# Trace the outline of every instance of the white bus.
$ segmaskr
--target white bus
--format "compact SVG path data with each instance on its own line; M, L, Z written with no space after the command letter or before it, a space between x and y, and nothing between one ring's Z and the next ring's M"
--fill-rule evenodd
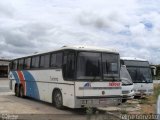
M125 65L121 65L120 76L120 78L122 82L122 95L123 97L122 102L125 102L129 99L133 99L134 97L135 92L134 91L134 87L133 82L129 73Z
M127 69L130 74L131 77L134 84L134 88L135 96L137 96L152 95L153 93L153 82L152 78L151 69L148 61L143 59L138 58L126 57L122 57L121 60L121 64L126 65Z
M36 54L15 59L11 61L10 68L10 74L9 76L11 89L15 92L15 95L19 97L23 97L27 96L36 99L44 101L55 104L56 107L60 109L64 106L71 108L94 107L113 105L121 104L121 82L119 78L120 62L119 53L114 50L109 50L100 48L80 46L65 46L57 50L43 53Z

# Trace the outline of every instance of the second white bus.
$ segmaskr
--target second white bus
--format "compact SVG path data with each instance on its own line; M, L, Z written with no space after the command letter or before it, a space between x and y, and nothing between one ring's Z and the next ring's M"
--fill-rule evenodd
M126 65L127 69L130 74L131 77L134 84L134 88L135 96L137 96L152 95L153 93L153 83L151 71L150 65L148 61L143 59L138 58L126 57L121 57L121 64Z

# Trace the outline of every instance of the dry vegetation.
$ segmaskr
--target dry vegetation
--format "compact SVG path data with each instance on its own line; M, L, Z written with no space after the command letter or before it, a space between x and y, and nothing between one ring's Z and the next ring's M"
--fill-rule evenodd
M128 113L132 114L135 114L135 113L136 112L136 114L151 114L155 114L156 112L156 104L158 97L160 94L160 84L155 84L154 87L154 94L151 96L144 98L142 98L136 101L140 102L139 103L141 109L137 111L131 112Z

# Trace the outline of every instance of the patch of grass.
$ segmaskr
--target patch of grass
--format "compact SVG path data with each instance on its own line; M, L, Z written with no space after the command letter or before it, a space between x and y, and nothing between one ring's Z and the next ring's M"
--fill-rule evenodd
M121 109L120 113L123 114L128 114L128 111L125 109Z
M139 104L149 104L149 102L148 98L142 98L144 99L140 99Z
M89 115L93 114L93 109L91 107L87 107L86 110L86 114Z

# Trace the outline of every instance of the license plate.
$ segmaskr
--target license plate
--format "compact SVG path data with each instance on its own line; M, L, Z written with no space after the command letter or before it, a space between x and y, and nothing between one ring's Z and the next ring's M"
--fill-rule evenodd
M102 104L106 103L106 99L101 99L99 100L100 104Z

